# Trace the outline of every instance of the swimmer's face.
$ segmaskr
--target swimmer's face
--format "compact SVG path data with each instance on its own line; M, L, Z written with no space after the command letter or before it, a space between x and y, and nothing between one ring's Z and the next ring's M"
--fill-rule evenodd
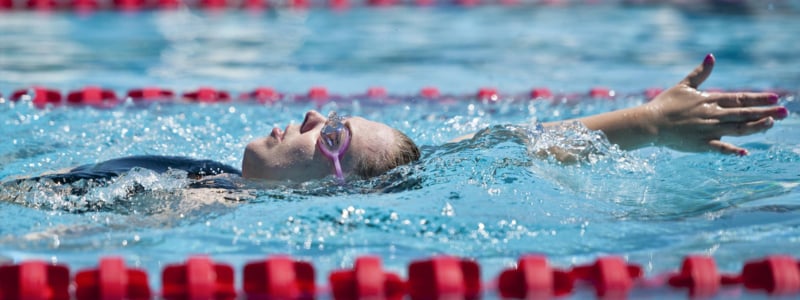
M316 144L321 130L327 119L319 113L313 110L307 112L303 122L298 125L289 125L283 130L277 127L273 128L269 135L250 142L245 149L242 165L242 177L284 181L289 180L299 182L323 178L334 174L334 169L332 161L321 153ZM357 117L351 117L344 120L344 125L349 128L352 134L351 142L341 161L342 169L345 176L351 174L357 161L376 159L380 156L391 153L395 137L393 129L387 125Z

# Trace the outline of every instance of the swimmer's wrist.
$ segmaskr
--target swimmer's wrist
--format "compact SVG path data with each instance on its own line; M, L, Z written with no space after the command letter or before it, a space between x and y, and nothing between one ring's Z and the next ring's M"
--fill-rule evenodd
M655 146L660 145L660 138L659 138L661 122L661 111L658 106L651 103L641 105L635 108L637 111L637 126L642 138L643 144L640 146Z

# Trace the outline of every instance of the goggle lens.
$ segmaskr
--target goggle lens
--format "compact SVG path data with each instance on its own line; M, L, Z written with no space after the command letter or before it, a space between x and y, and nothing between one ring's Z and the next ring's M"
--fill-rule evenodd
M317 144L322 154L331 159L334 164L334 173L338 180L342 183L344 182L344 175L341 168L341 163L340 161L348 147L351 139L351 134L349 129L343 122L344 119L338 116L335 112L331 112L320 133L320 137Z
M341 117L337 116L335 112L333 112L329 115L328 119L322 129L320 135L324 145L328 151L336 153L343 152L341 148L345 140L349 139L349 129L344 124Z

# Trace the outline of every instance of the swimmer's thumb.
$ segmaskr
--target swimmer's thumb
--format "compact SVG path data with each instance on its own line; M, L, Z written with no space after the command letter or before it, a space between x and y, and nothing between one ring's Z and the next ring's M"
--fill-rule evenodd
M698 66L688 75L681 81L681 84L686 85L692 88L696 89L710 76L713 69L715 63L715 59L713 54L708 53L703 62Z

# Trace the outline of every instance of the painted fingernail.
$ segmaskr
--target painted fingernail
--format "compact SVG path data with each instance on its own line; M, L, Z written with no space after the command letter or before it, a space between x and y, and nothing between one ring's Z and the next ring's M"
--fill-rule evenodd
M778 102L779 98L780 97L776 94L770 94L768 97L770 104L776 104Z
M714 62L714 58L713 54L709 53L710 54L707 54L704 60L704 64L710 64Z
M741 156L745 156L748 155L748 151L743 149L742 149L737 151L737 155Z
M783 107L780 107L776 112L776 116L779 118L783 118L787 117L789 113L787 108Z

